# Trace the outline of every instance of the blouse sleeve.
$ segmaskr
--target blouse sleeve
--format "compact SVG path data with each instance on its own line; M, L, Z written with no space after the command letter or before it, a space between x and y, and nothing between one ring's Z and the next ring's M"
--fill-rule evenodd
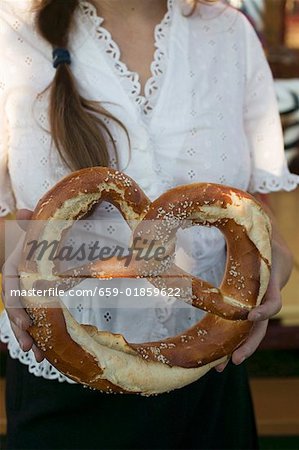
M4 44L6 43L7 35L11 37L11 33L7 33L8 29L6 21L4 20L5 14L5 4L2 4L0 10L0 28L1 30L0 39L2 51L0 53L0 217L3 217L16 209L14 196L10 178L8 166L9 152L9 129L6 112L6 101L12 86L12 79L10 70L11 62L7 57L8 49L6 52L6 47Z
M12 188L11 183L8 167L8 145L9 139L8 133L9 133L5 115L5 97L6 79L3 69L4 65L0 58L0 127L0 217L3 217L15 210L15 201Z
M256 192L267 193L272 191L285 190L289 191L296 188L299 183L299 176L290 173L287 164L285 156L282 130L272 74L268 64L261 44L253 28L244 16L245 35L246 43L246 84L244 106L244 126L250 150L252 169L251 174L251 178L248 190L253 193Z

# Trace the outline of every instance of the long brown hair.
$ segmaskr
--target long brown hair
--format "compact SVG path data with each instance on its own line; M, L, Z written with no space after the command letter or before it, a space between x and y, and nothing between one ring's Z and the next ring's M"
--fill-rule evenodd
M99 102L87 100L79 94L70 66L66 64L60 64L57 68L53 81L50 86L49 122L52 138L62 158L72 170L93 166L107 166L111 155L106 142L110 140L117 162L117 152L113 137L104 119L108 118L120 126L126 133L129 140L127 131L122 123L108 112ZM74 13L79 4L79 0L35 0L33 9L36 13L36 26L39 34L55 48L68 48L68 39ZM201 0L188 0L193 5L192 12ZM212 3L218 0L205 0Z
M126 131L122 123L108 112L99 102L91 101L84 98L79 94L70 66L66 64L60 64L56 70L54 78L50 86L49 120L52 138L62 158L72 170L93 166L107 166L111 156L107 144L109 139L117 161L117 154L115 144L110 131L103 118L108 118L116 123ZM36 24L38 32L45 39L55 48L67 48L69 32L71 28L73 15L79 3L79 0L39 0L33 5L36 13Z

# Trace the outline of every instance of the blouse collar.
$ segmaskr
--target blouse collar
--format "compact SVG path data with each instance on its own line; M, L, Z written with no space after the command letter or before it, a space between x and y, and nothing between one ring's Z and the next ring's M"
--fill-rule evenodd
M104 18L99 15L95 6L90 1L80 0L80 9L83 15L89 18L92 24L91 31L92 35L96 38L97 43L101 50L107 57L114 73L118 76L126 92L136 106L141 109L145 116L150 116L158 97L167 65L168 49L170 31L173 17L174 7L175 0L167 0L167 10L161 22L156 25L154 32L155 48L156 48L151 66L151 77L147 80L144 90L144 96L141 92L141 86L138 73L129 70L127 66L121 59L121 53L119 47L108 30L103 26Z

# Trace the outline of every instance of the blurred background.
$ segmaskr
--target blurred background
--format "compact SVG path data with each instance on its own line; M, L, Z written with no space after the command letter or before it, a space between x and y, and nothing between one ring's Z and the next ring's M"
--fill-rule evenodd
M271 322L266 336L259 350L247 362L252 389L261 447L263 449L280 450L299 449L299 189L289 193L279 192L271 194L271 206L278 220L281 230L293 253L295 262L292 277L283 292L283 306L282 310ZM284 133L285 149L288 163L292 172L299 174L299 0L227 0L232 6L241 10L249 19L255 28L263 44L274 78L278 102ZM6 424L4 403L6 346L0 343L0 447L5 449L5 440Z

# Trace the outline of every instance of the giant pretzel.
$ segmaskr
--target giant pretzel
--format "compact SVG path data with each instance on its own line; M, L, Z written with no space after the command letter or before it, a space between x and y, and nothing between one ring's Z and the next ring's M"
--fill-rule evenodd
M191 297L187 300L182 293L182 301L191 300L193 306L203 309L208 312L202 320L181 334L161 341L136 344L128 343L122 335L99 330L93 326L79 324L71 315L59 298L24 298L24 304L33 321L29 331L39 347L44 350L46 358L61 372L76 381L105 392L134 393L148 395L161 393L185 386L201 377L212 367L226 359L247 337L252 325L246 318L249 311L261 302L266 290L270 274L271 256L270 238L271 228L268 216L252 196L236 189L216 184L200 183L176 187L164 193L152 203L132 179L120 172L102 167L82 169L66 177L48 192L38 203L25 239L25 245L33 239L46 240L60 239L65 229L89 211L94 204L107 201L116 206L129 224L134 223L133 237L149 235L167 248L170 256L177 229L193 224L215 226L225 235L227 246L227 260L225 273L221 285L217 288L181 270L169 259L167 265L148 266L133 261L127 268L120 260L98 261L67 275L75 277L146 277L156 286L174 286L180 279L189 281L192 287ZM51 260L27 259L25 250L19 270L22 289L30 289L38 279L62 282ZM156 228L147 228L153 219Z

